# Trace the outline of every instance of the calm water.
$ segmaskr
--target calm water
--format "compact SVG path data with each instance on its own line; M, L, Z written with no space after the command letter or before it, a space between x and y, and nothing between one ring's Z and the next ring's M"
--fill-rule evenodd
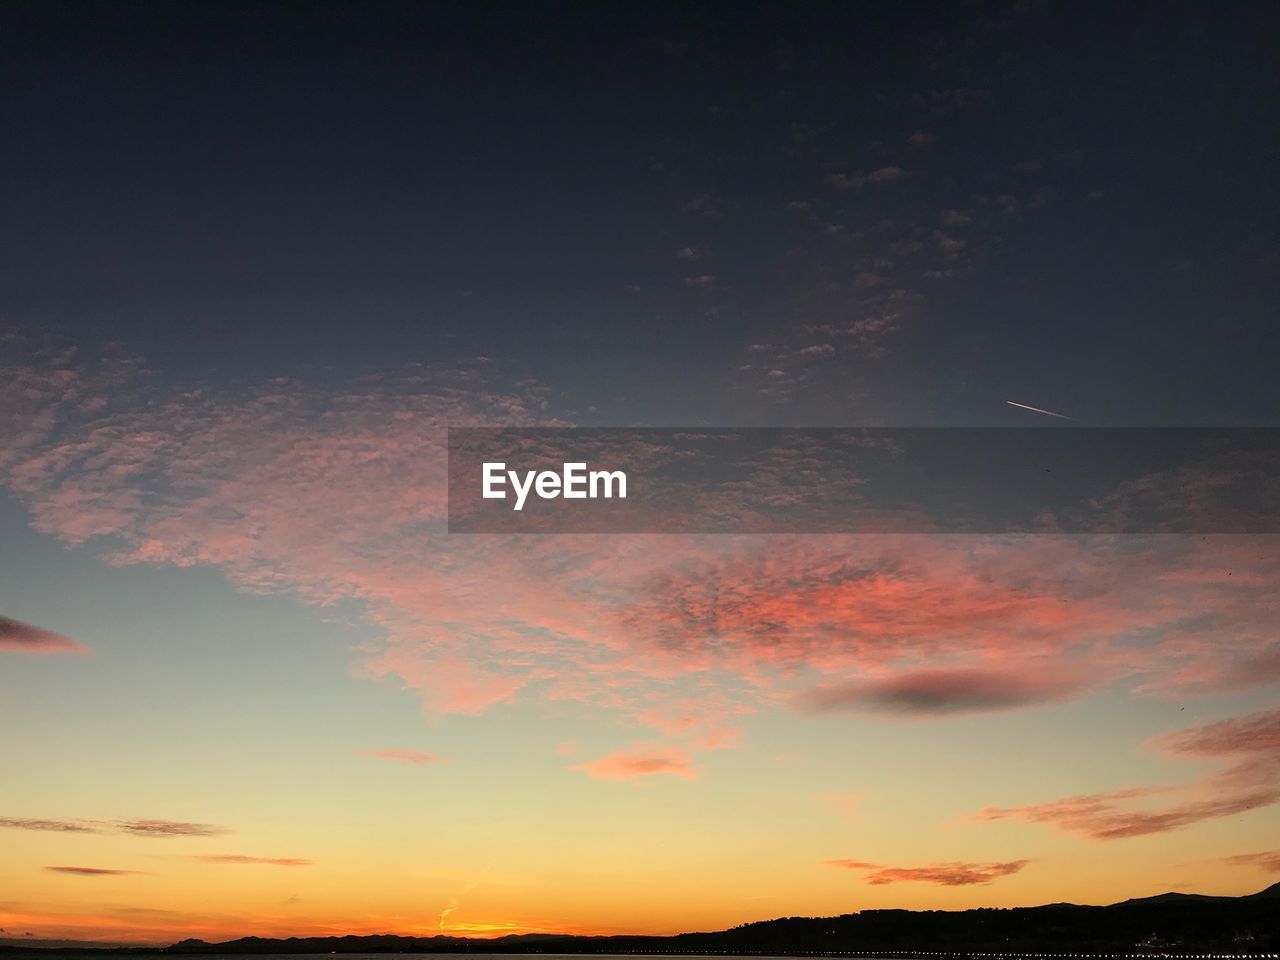
M175 953L174 957L186 957L191 960L269 960L273 957L306 958L313 960L391 960L433 960L437 958L455 958L466 957L472 960L518 960L522 957L538 957L551 960L633 960L640 956L678 955L682 960L732 960L740 956L742 960L798 960L794 957L774 957L770 955L694 954L639 953L633 954L597 954L593 953L565 954L528 952L522 953L485 953L470 951L451 952L441 951L424 953L309 953L287 954L280 953L262 954L243 953L231 954L189 954ZM129 950L110 954L111 960L125 960L135 956L141 960L155 960L155 954L135 954ZM861 955L856 960L885 960L887 959Z
M390 960L432 960L436 958L457 958L466 957L472 960L518 960L522 957L539 957L548 960L632 960L640 956L678 955L682 960L731 960L740 955L742 960L797 960L797 957L774 957L770 955L694 954L639 953L633 954L598 954L592 953L566 954L526 952L522 953L484 953L472 951L449 952L441 951L424 953L349 953L252 954L248 953L226 954L202 954L194 955L175 953L174 957L188 957L193 960L269 960L273 957L306 958L313 960ZM134 954L130 950L110 954L111 960L125 960L134 956L148 960L155 960L155 954ZM886 960L878 957L861 955L856 960Z

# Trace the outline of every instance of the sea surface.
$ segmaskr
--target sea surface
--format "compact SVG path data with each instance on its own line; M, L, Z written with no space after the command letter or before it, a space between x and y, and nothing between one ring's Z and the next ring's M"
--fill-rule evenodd
M795 956L778 956L766 954L739 955L726 953L708 954L687 954L674 951L640 951L628 954L582 953L567 954L539 952L528 950L519 952L487 953L473 951L391 952L359 953L332 952L320 953L195 953L175 952L172 956L193 960L269 960L273 957L308 958L312 960L393 960L432 960L436 958L455 958L466 957L472 960L518 960L522 957L538 957L551 960L633 960L638 956L676 955L685 960L798 960ZM134 953L130 950L123 949L109 953L110 960L125 960L132 957L148 960L156 960L156 953ZM860 953L857 960L885 960L889 959ZM61 952L52 948L51 953Z
M348 953L331 952L321 953L218 953L199 954L176 952L172 956L193 960L269 960L274 957L307 958L314 960L393 960L432 960L436 958L455 958L466 957L472 960L518 960L522 957L539 957L549 960L633 960L638 956L676 955L685 960L798 960L795 956L778 956L766 954L739 955L726 953L708 954L687 954L674 951L640 951L628 954L584 953L563 954L557 953L545 953L529 950L520 952L484 953L476 951L460 951ZM155 952L137 954L125 949L109 953L110 960L124 960L134 957L156 960ZM874 955L858 954L858 960L889 960Z

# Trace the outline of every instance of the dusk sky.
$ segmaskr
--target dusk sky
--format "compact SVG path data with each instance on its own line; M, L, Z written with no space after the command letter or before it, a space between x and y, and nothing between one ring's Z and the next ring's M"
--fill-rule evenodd
M937 908L1110 901L1168 891L1245 894L1280 880L1280 545L1275 534L1027 535L460 535L447 532L446 432L449 427L1058 427L1204 427L1280 427L1280 7L1263 3L431 4L14 2L0 14L0 795L0 936L141 942L339 933L675 932L879 907Z

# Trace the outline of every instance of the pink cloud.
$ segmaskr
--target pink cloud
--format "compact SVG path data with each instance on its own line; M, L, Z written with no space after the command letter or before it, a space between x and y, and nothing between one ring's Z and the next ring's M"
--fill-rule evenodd
M88 648L59 634L9 618L0 616L0 652L32 654L38 655L74 653L88 653Z
M636 748L607 755L591 762L576 766L595 779L620 780L637 780L654 776L667 775L693 780L697 775L687 754L674 747L657 747L653 748Z
M1172 756L1192 758L1256 757L1271 763L1280 762L1280 708L1232 718L1161 736L1155 742Z
M190 858L201 862L217 864L248 865L268 865L286 867L300 867L312 865L313 861L308 859L292 858L264 857L230 854L220 854L218 855L201 855Z
M1177 830L1205 821L1241 814L1280 802L1280 709L1256 713L1195 727L1156 738L1152 743L1172 758L1217 760L1227 765L1217 772L1190 784L1134 788L1073 796L1050 802L1014 807L987 807L974 815L979 821L1010 820L1046 825L1099 840L1113 840ZM1138 805L1168 796L1173 801L1154 807Z
M496 363L478 360L446 368L420 365L334 387L281 379L243 390L161 389L137 359L21 345L19 361L0 359L0 477L46 533L103 553L112 563L215 568L243 592L289 593L315 606L357 603L382 636L359 652L360 669L412 690L431 713L479 714L501 703L574 704L660 734L686 753L732 745L752 713L803 703L805 691L829 692L828 705L943 716L961 710L1030 708L1107 685L1151 696L1181 696L1273 682L1280 559L1246 538L1145 538L854 536L692 537L450 537L446 532L446 431L449 426L558 423L539 384L505 378ZM753 481L781 504L789 494L781 472L764 471Z
M362 755L412 765L421 766L442 761L439 755L431 752L415 749L389 748L391 749L363 749L356 752Z
M826 865L867 872L864 881L872 885L883 885L901 882L923 882L946 886L985 885L1001 878L1020 872L1030 861L1024 859L1015 861L978 863L958 862L935 863L914 867L894 867L847 859L822 861Z
M1236 855L1223 858L1223 862L1230 865L1256 867L1268 872L1280 873L1280 850L1268 851Z
M1130 809L1126 803L1156 791L1136 790L1073 796L1053 802L1012 808L986 807L976 815L979 820L1017 819L1027 823L1044 824L1099 840L1114 840L1176 830L1207 820L1238 814L1274 803L1280 798L1280 791L1268 790L1179 802L1157 810Z
M139 873L137 871L107 868L102 868L79 866L49 866L44 869L49 871L81 876L91 877L133 875Z

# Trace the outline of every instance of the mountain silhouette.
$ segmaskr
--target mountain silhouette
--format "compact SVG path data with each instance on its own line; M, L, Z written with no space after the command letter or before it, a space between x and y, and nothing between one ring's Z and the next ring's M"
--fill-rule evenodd
M624 954L635 953L779 955L891 951L957 953L1042 953L1049 947L1057 954L1136 953L1191 953L1254 954L1280 951L1280 886L1280 882L1251 895L1235 897L1173 892L1101 906L1056 903L1033 907L981 908L960 911L876 909L827 918L790 917L744 924L727 930L662 936L572 936L553 934L525 934L479 939L439 934L429 937L392 935L273 938L247 937L216 943L190 938L164 948L120 948L132 954L178 955L412 953L473 953ZM96 954L119 952L92 948L35 949L13 943L0 947L0 954Z
M1140 898L1131 898L1109 906L1114 907L1143 904L1175 903L1197 901L1215 901L1235 898L1210 895L1190 894L1179 892L1167 892L1162 894ZM1262 891L1251 896L1259 896L1266 891Z

